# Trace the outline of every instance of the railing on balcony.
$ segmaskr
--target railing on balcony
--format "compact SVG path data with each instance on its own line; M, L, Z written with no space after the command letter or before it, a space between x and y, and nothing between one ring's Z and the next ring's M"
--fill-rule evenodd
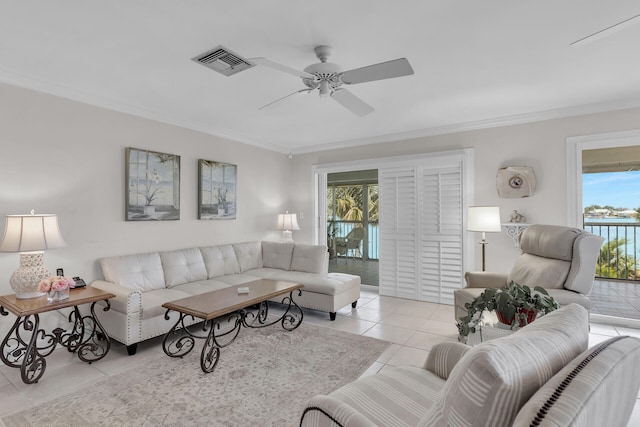
M585 221L584 229L596 235L602 236L605 240L601 248L596 267L596 278L628 280L640 280L639 262L638 255L640 232L640 222L631 222L633 219L625 221L621 219L617 219L610 222L605 220L601 222L597 221Z
M379 258L378 245L378 222L369 222L367 228L367 233L361 249L364 252L360 255L366 260L376 260ZM335 220L335 237L346 237L351 230L356 227L363 227L363 221L341 221Z

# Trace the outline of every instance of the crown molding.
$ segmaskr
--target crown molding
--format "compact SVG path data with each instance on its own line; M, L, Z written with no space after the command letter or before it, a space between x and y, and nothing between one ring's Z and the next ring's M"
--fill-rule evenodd
M315 144L302 147L286 147L276 141L260 140L224 129L219 129L203 123L177 120L157 111L142 108L112 98L86 93L71 87L47 81L11 71L5 68L0 68L0 82L110 110L180 127L237 142L276 152L295 155L356 147L366 145L428 137L484 129L591 114L640 107L640 98L635 98L602 103L597 103L500 117L436 127L424 128L415 130L340 141L328 140Z
M624 100L602 103L598 103L513 115L430 128L425 128L416 130L334 142L331 141L290 150L293 155L355 147L365 145L406 140L477 130L557 119L640 107L640 98L633 98Z
M272 151L288 154L290 150L279 145L261 141L257 141L247 136L226 130L216 128L201 123L177 120L157 111L142 108L111 98L87 93L65 85L30 77L20 73L15 73L5 68L0 68L0 82L30 90L47 94L97 107L106 109L162 123L176 126L218 137L234 142L238 142Z

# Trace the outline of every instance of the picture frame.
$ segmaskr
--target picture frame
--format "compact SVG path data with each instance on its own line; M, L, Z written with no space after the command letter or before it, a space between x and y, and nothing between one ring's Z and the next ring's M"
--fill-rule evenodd
M229 220L236 219L237 211L237 165L209 160L198 159L198 219L203 220Z
M180 219L180 156L148 150L127 147L125 157L125 186L125 221L163 221Z

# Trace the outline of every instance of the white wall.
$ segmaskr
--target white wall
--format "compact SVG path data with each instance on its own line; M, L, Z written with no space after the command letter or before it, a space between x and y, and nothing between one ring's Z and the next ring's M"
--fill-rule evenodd
M79 275L90 281L101 276L97 260L104 256L260 239L280 239L279 231L273 230L276 214L286 209L303 214L299 221L302 230L294 232L295 241L306 243L314 241L312 165L474 147L475 155L475 204L500 205L505 222L513 209L518 209L532 223L564 224L566 218L565 149L566 137L636 129L640 128L640 109L634 109L371 145L294 156L292 161L285 155L200 133L15 87L0 84L0 228L4 230L4 214L28 213L33 207L38 213L58 213L61 230L68 247L46 252L45 261L49 268L64 267L66 274ZM135 147L181 155L181 220L160 222L124 222L124 147ZM197 221L197 158L238 164L238 220L224 221ZM534 166L539 187L533 197L524 199L499 199L495 189L495 178L498 168L511 165ZM494 271L508 271L518 254L507 235L488 233L487 267ZM10 293L8 279L18 265L18 254L0 254L0 293ZM475 264L479 266L478 252Z
M503 222L508 222L511 211L516 209L527 217L527 222L564 225L566 221L566 138L570 136L586 135L636 129L640 129L640 108L619 111L472 131L363 146L353 148L298 155L294 157L292 176L293 189L291 197L296 211L303 211L310 218L314 208L311 168L312 164L318 164L406 155L464 148L473 148L475 156L474 203L480 205L500 205ZM537 179L537 189L534 197L519 199L506 199L498 197L495 184L497 170L506 166L533 166ZM519 253L513 246L513 241L503 233L487 233L487 270L508 273ZM313 230L304 226L297 240L313 240ZM475 261L476 270L481 267L479 249ZM474 240L480 241L479 232Z
M277 214L287 208L291 161L285 155L181 128L131 116L15 87L0 84L0 229L4 230L5 215L27 213L33 208L38 213L54 213L58 215L60 228L68 247L48 251L45 255L45 263L53 273L57 267L63 267L67 275L79 275L89 281L102 276L97 259L105 256L252 240L280 238L280 233L274 229ZM180 221L128 222L124 221L125 147L133 147L181 155L181 217ZM199 158L238 164L237 220L197 220L197 162ZM20 263L18 254L0 253L0 294L12 293L7 280Z

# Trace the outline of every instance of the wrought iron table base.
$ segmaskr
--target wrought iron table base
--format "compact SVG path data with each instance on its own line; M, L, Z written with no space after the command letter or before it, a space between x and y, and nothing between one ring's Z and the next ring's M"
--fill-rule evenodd
M221 329L221 323L216 318L203 321L202 330L207 335L197 335L190 331L184 323L185 318L190 317L194 320L194 316L180 312L179 318L170 331L166 333L163 342L163 351L170 357L183 357L193 350L196 339L205 339L200 358L200 365L203 372L208 373L213 372L220 358L220 349L226 347L235 341L241 328L264 328L280 322L284 330L293 331L301 324L303 317L302 310L293 300L291 291L288 296L283 299L281 303L287 306L282 316L272 321L267 323L267 319L269 310L268 301L261 302L256 311L250 311L247 307L232 313L226 318L226 324L232 324L232 329L219 334L215 333ZM172 310L168 309L164 318L169 321L169 314Z
M46 368L46 357L53 352L58 344L66 348L69 352L76 353L81 361L90 363L100 360L107 354L110 348L110 339L95 315L95 301L90 306L90 315L82 316L77 306L73 307L68 319L73 325L71 331L67 332L61 328L56 328L49 335L44 329L40 329L40 322L38 314L18 316L12 327L0 346L0 359L7 365L14 368L20 368L23 382L27 384L37 383L44 373ZM103 311L107 311L111 308L109 301L105 299L106 305ZM9 314L1 305L0 314L4 316Z

